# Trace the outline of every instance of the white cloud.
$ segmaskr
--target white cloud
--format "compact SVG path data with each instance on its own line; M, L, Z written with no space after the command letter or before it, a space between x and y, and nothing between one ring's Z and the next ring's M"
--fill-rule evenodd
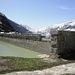
M75 10L75 8L70 8L63 6L61 6L60 9L67 10Z

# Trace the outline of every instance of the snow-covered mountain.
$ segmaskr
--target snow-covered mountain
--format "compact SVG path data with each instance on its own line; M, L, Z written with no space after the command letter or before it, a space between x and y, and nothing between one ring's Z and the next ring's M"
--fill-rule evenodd
M35 34L40 34L46 36L48 39L50 36L50 31L52 30L57 31L55 30L60 30L71 31L75 31L75 20L71 20L73 21L69 21L64 23L51 25L49 27L40 29L38 30L34 30L31 28L29 26L20 24L19 26L21 29L20 30L26 29L31 32Z
M52 30L57 31L55 30L60 30L71 31L75 31L75 20L71 20L73 21L69 21L64 23L58 24L50 25L50 27L44 28L37 31L40 32L42 34L46 35L50 35L50 31Z
M49 27L40 29L36 32L39 33L45 36L47 37L45 38L50 38L51 35L50 32L51 31L63 30L66 31L75 31L75 20L71 20L73 21L69 21L64 23L51 25Z
M35 32L34 29L33 29L27 25L24 25L20 24L21 27L25 28L29 31L33 33Z
M57 24L53 25L51 29L56 30L62 30L71 31L75 31L75 20L71 20L73 21L65 22L66 23Z
M18 24L11 20L7 18L4 14L0 12L0 24L2 25L0 29L0 31L9 31L7 30L11 31L15 31L23 33L29 33L40 34L46 36L50 36L50 31L52 30L56 31L54 30L62 30L71 31L75 31L75 20L69 21L64 23L51 25L49 27L37 30L33 30L33 29L26 25Z

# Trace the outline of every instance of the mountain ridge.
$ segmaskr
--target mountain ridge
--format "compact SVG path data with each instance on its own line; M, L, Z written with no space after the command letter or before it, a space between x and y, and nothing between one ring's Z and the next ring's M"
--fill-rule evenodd
M70 21L58 24L55 24L50 26L46 28L40 29L37 31L37 33L40 32L40 34L43 34L48 37L51 35L50 32L51 31L63 30L64 31L75 31L75 20L72 20Z
M38 30L41 32L45 32L49 31L50 33L50 30L66 30L73 31L71 30L75 31L75 20L72 20L70 21L58 24L55 24L49 27L42 29Z

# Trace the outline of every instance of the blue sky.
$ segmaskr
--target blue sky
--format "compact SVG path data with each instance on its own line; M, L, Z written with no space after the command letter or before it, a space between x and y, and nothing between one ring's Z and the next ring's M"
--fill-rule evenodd
M16 22L17 23L25 25L27 25L32 28L34 29L38 29L51 26L51 25L65 22L71 20L75 19L75 0L0 0L0 12L4 13L8 18Z

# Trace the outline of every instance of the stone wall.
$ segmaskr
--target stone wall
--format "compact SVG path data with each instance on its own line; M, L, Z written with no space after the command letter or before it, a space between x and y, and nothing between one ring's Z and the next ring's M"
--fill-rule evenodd
M75 52L75 32L73 31L58 31L58 33L54 34L52 32L51 36L52 34L52 39L51 43L52 41L52 47L51 45L52 49L52 50L55 50L52 52L57 52L55 53L60 54L71 53ZM55 47L56 49L57 50L54 49Z
M30 34L18 33L11 34L5 33L1 34L0 35L1 37L5 37L12 38L23 39L27 40L40 41L42 40L42 36L39 34Z

